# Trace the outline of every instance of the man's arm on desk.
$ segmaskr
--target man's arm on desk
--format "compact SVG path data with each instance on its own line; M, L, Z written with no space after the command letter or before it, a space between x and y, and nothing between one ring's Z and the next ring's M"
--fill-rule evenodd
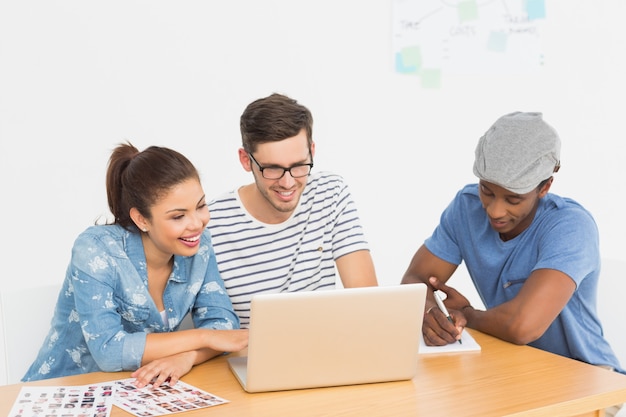
M485 311L477 310L470 306L451 301L452 309L460 308L467 321L467 326L515 344L524 345L534 341L541 337L568 302L576 288L574 281L564 273L550 269L540 269L534 271L525 282L519 292L513 299Z
M453 288L445 285L457 266L446 262L431 253L426 247L422 246L414 256L408 269L401 283L424 282L435 289L439 289L447 294L446 306L458 325L472 328L515 344L528 344L542 335L566 305L576 288L574 281L564 273L550 269L535 270L525 282L517 295L511 300L484 311L474 309L466 298ZM450 337L453 332L440 320L434 320L431 314L426 314L424 321L424 334L427 344L440 345L453 342ZM429 293L426 311L436 304ZM436 281L429 280L436 276ZM448 335L441 330L448 330Z

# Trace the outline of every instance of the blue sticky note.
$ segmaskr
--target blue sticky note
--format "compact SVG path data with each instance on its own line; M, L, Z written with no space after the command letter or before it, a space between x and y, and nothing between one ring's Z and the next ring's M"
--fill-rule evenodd
M421 49L417 46L412 47L408 47L401 50L400 52L396 53L396 70L398 73L409 74L418 74L422 65Z
M503 53L506 51L508 37L507 34L501 31L491 31L488 36L487 43L487 50L494 52Z
M525 0L525 6L528 17L529 20L544 19L546 18L545 0Z

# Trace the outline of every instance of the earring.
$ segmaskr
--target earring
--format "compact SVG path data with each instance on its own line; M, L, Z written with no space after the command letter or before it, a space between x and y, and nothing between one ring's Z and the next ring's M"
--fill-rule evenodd
M142 230L144 233L148 231L146 230L148 229L144 228Z

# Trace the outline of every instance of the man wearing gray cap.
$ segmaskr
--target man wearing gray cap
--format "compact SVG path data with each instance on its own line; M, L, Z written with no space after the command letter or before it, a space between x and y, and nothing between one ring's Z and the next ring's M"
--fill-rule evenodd
M417 251L402 279L402 283L423 282L448 294L444 303L455 323L450 323L436 306L433 297L429 295L423 329L424 339L428 345L442 345L458 341L463 327L470 327L516 344L526 344L567 357L624 372L603 333L596 309L596 292L600 269L599 237L597 227L591 214L575 201L549 193L554 175L560 168L560 140L556 131L544 121L541 113L516 112L500 117L480 139L475 152L474 172L480 183L468 185L461 189L444 212L434 232ZM445 284L462 261L465 265L487 310L475 309L462 294Z

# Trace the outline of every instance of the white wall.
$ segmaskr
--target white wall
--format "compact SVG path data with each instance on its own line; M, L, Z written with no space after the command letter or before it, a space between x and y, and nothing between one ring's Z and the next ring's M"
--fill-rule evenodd
M315 117L316 169L340 172L351 185L370 239L381 284L398 283L415 249L431 233L441 211L459 187L475 180L471 171L474 147L480 135L501 115L514 110L540 111L559 132L563 140L562 165L552 191L578 199L594 213L600 229L603 256L626 260L622 241L626 228L620 208L626 175L622 172L624 155L623 102L626 92L624 51L626 3L620 0L581 1L546 1L548 17L542 35L546 60L544 71L530 75L445 75L441 89L422 89L418 77L394 73L391 37L392 1L188 0L116 0L101 2L78 0L0 1L0 178L3 198L0 206L4 250L0 254L3 267L0 289L29 287L62 281L74 237L107 210L103 175L111 148L127 139L140 148L154 144L172 147L185 153L200 168L208 197L251 180L238 164L236 152L239 145L238 118L248 102L276 91L293 96L311 109ZM623 280L616 283L615 292L626 289Z

